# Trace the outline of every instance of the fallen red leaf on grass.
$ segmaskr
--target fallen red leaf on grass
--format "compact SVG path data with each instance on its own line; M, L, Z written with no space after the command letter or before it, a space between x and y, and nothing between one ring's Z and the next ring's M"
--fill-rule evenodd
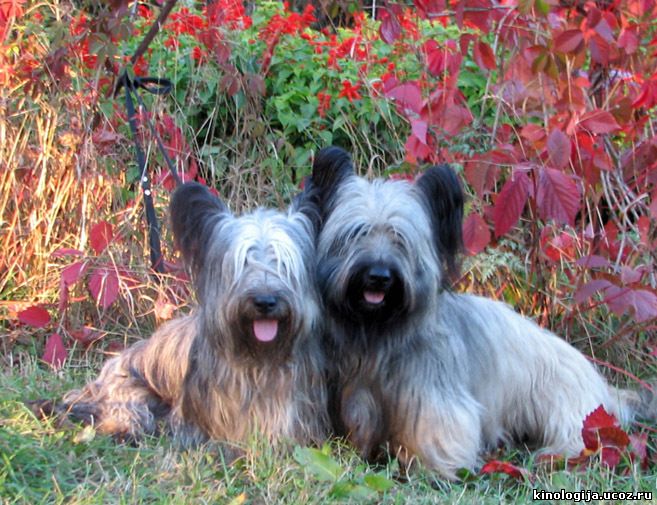
M523 480L527 479L531 480L532 476L526 469L520 468L510 463L497 460L491 460L482 466L479 474L491 474L502 473L519 480Z
M620 462L622 453L626 450L630 442L630 439L625 431L622 430L618 421L615 417L607 412L602 405L601 405L587 416L583 422L582 433L582 438L584 442L585 448L582 455L590 454L599 454L602 463L610 468L616 467Z
M32 306L25 309L18 313L18 318L21 323L37 328L41 328L46 326L50 321L50 316L47 310L41 307L37 306Z
M67 358L67 351L64 345L62 337L57 333L52 333L46 342L44 353L42 357L43 360L54 368L57 369L61 367Z

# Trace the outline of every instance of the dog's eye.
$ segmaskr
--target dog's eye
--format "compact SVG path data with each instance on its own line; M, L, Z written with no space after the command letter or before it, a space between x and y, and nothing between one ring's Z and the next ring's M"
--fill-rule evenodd
M407 253L408 249L407 242L403 235L402 235L392 228L389 232L392 238L391 240L393 245L399 249L403 253Z
M352 228L349 232L347 236L347 240L353 240L361 237L367 234L368 230L365 224L359 224Z

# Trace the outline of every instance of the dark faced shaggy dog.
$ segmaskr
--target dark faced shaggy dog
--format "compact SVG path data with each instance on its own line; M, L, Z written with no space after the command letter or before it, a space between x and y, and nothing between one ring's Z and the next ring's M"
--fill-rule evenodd
M578 454L583 447L581 428L584 417L601 404L623 422L633 416L631 405L639 406L637 395L610 387L584 356L566 342L510 309L507 305L481 297L449 292L449 279L456 273L457 257L461 244L463 193L455 173L446 165L429 168L414 184L404 181L365 180L355 174L350 156L339 148L326 148L317 155L308 191L319 193L322 225L318 242L318 283L327 311L327 341L332 356L334 395L332 409L339 430L368 458L385 445L406 464L416 455L426 466L451 479L458 468L475 468L481 452L507 442L528 444L549 453Z

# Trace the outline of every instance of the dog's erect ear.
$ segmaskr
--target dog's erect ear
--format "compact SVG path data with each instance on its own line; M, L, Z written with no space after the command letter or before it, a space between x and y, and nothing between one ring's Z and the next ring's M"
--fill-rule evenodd
M324 191L329 191L338 186L342 180L349 176L354 174L352 158L348 152L338 147L333 146L322 149L318 152L313 163L311 181L314 186Z
M432 228L438 251L444 264L447 276L444 280L446 287L451 282L457 279L459 272L458 256L463 247L462 229L464 196L461 184L454 170L447 163L429 168L417 181L416 185L422 196L431 218Z
M227 207L220 199L213 195L207 187L195 182L189 182L178 187L172 195L170 203L170 220L176 246L181 252L186 263L191 270L193 275L196 275L204 260L204 256L214 228L219 221L229 215Z
M344 179L355 174L350 154L339 147L332 146L320 150L315 157L312 168L312 175L304 179L304 190L294 199L293 209L303 213L309 218L315 228L315 232L318 233L329 210L330 202L337 188Z
M304 192L307 202L316 206L320 220L324 218L329 211L328 207L336 190L344 180L355 173L351 157L349 153L338 147L332 146L323 149L318 152L314 160L311 177L305 181L305 187Z
M319 191L313 188L310 176L307 176L304 181L304 188L302 192L296 195L293 199L290 207L293 212L299 212L305 215L312 225L312 234L316 237L320 230L322 219L322 214L320 206L320 198Z

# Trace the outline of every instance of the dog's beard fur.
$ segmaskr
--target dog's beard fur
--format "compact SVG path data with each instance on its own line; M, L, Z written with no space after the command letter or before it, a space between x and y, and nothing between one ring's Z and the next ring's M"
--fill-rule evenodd
M313 261L315 232L313 207L302 201L287 213L261 209L240 217L233 216L221 202L199 184L185 184L172 195L171 218L176 242L191 270L199 306L191 314L166 323L149 339L135 344L105 365L96 381L67 395L61 408L73 416L95 423L101 432L130 438L153 432L162 424L187 446L208 439L242 442L252 435L260 434L271 440L288 439L302 443L320 441L326 436L327 421L323 355L320 348L321 325L318 297L313 280Z
M625 422L631 416L628 400L637 403L635 395L610 388L586 358L567 343L509 309L506 305L483 298L451 293L446 287L457 271L457 254L460 248L463 195L457 178L448 166L431 167L415 184L398 181L367 181L354 175L349 155L334 147L319 152L307 190L319 202L322 225L318 242L318 283L328 311L327 344L333 360L331 409L337 431L346 435L365 457L374 457L383 444L406 464L415 456L445 477L453 478L457 469L475 467L482 452L507 441L529 445L548 453L578 454L582 447L581 428L584 417L601 404Z

